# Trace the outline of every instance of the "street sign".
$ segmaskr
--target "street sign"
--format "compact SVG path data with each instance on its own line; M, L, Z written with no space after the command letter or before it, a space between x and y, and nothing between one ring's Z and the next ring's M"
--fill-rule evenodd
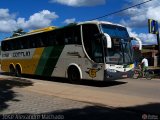
M158 22L157 21L152 19L148 19L148 23L149 33L155 34L159 34L158 26Z

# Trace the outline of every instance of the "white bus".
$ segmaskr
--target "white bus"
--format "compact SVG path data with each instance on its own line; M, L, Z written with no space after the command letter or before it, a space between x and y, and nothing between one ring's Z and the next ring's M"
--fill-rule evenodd
M124 76L129 76L132 72L133 66L133 57L131 43L131 39L125 27L121 25L108 22L100 21L88 21L80 23L72 24L64 27L58 28L52 27L52 29L37 30L26 34L15 37L4 39L1 44L2 46L2 54L1 67L3 71L9 72L12 74L20 75L21 74L29 74L45 76L49 76L67 78L72 81L75 81L83 79L107 81L108 80L118 79Z

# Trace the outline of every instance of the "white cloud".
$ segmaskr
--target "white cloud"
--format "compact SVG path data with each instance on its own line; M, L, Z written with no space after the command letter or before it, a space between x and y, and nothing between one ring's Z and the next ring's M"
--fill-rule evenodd
M143 5L129 9L121 14L121 17L123 17L123 19L121 19L120 23L128 27L129 28L127 28L130 35L131 36L139 37L142 41L142 44L157 44L157 40L156 35L147 33L138 33L135 31L133 31L133 28L140 29L140 27L142 28L146 28L147 30L148 23L148 19L154 19L159 21L160 23L160 13L159 15L160 8L160 4L159 0L155 0L150 2L149 2ZM138 3L144 2L147 0L132 0L129 6L132 5L134 5Z
M49 26L54 19L58 18L58 14L57 16L55 12L51 12L47 10L42 10L44 11L40 11L39 13L36 13L29 17L29 20L26 21L25 18L18 18L17 22L18 26L20 26L22 28L26 28L31 29L40 28L44 27Z
M67 19L62 23L68 24L73 23L77 20L74 18L70 18L72 19Z
M15 20L0 20L0 31L3 32L11 32L17 29L17 25Z
M15 14L11 14L9 13L9 9L0 9L0 20L4 20L13 19L15 18Z
M14 21L15 15L16 14L11 14L9 13L9 9L0 9L0 32L10 32L16 30L17 26L15 19Z
M129 33L130 36L133 37L137 37L141 39L143 45L144 44L149 44L147 45L152 44L157 44L157 42L156 35L152 34L147 33L149 34L141 33L137 34L137 33L132 30L132 29L128 27L127 29Z
M147 25L148 18L149 19L154 19L159 21L160 23L160 18L159 20L160 16L159 12L160 10L160 4L159 0L156 0L149 2L143 5L133 8L129 9L122 14L126 17L128 17L128 19L126 20L122 19L124 20L121 20L121 24L126 25L124 26L135 27L146 27ZM146 1L147 0L133 0L130 5L131 5L139 3Z
M16 14L9 13L9 9L0 9L0 32L11 32L19 28L26 29L35 29L45 27L51 25L52 21L59 17L55 12L52 12L48 10L44 10L34 14L30 16L28 20L25 19L20 17L16 19Z
M105 1L107 0L50 0L51 3L58 3L70 6L78 7L85 6L93 6L105 4Z
M156 35L151 34L147 33L149 34L140 33L139 35L138 33L138 36L142 41L143 44L157 44L157 42Z
M135 32L129 27L127 27L127 31L129 32L129 36L134 37L138 37L138 34Z
M160 22L159 18L160 20L160 13L159 15L160 10L160 6L159 6L155 8L153 7L149 7L149 8L146 14L148 15L145 15L149 18L157 20L159 20Z

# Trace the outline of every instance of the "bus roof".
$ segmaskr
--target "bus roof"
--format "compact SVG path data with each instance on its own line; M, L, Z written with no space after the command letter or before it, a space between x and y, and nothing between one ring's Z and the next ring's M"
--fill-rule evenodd
M114 25L122 27L126 27L120 24L112 23L113 22L103 21L94 20L92 21L87 21L78 23L78 25L85 24L103 24Z
M53 26L49 26L49 27L42 28L34 30L31 31L25 34L13 37L6 38L3 40L9 40L17 38L26 36L40 33L51 31L57 28L58 27Z
M72 23L66 26L60 27L58 28L54 26L51 26L39 29L33 30L25 34L18 36L6 38L3 40L9 40L21 37L32 35L45 32L51 31L57 29L62 29L67 27L79 25L86 24L105 24L118 26L122 27L126 27L125 26L118 24L113 23L105 21L101 21L96 20L92 21L88 21L76 23Z
M28 34L33 33L45 32L50 31L56 29L56 27L54 26L50 26L48 27L42 28L30 31L29 33L28 31Z

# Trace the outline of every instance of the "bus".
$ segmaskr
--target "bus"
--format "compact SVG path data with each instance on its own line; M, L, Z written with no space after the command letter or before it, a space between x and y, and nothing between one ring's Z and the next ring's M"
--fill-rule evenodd
M50 29L44 28L46 29L37 30L18 36L5 39L1 42L2 50L1 69L12 74L16 75L27 74L44 76L55 77L67 78L71 81L76 81L85 79L90 80L101 80L99 81L115 80L123 77L128 76L133 72L133 55L132 46L131 42L133 38L130 37L125 27L119 24L115 24L110 22L102 21L86 21L84 22L76 23L65 26L60 28L52 27Z

